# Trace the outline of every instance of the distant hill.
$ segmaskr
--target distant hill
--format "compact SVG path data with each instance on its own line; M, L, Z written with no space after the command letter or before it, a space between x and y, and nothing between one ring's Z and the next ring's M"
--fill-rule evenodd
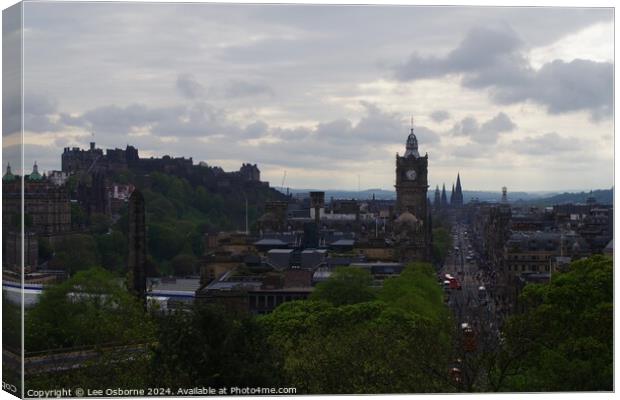
M600 204L613 204L613 189L603 189L590 192L567 192L563 193L544 191L522 192L508 192L508 198L511 203L523 203L535 205L549 205L567 203L584 203L589 196L593 196ZM395 191L380 189L367 189L359 191L333 190L324 190L326 201L331 198L338 199L354 199L365 200L372 199L373 194L377 200L395 200ZM469 191L465 190L463 193L464 202L466 203L474 199L481 201L499 201L501 197L501 192L489 191ZM283 189L277 186L275 189L285 193L287 190L295 196L307 196L310 191L319 191L322 189ZM431 201L434 199L434 190L430 190L427 195ZM447 191L448 199L451 192Z
M591 192L587 192L569 193L567 192L537 199L532 199L528 201L524 201L524 203L542 206L549 206L557 204L574 203L585 203L589 196L594 198L598 204L613 204L613 188L611 189L595 190Z

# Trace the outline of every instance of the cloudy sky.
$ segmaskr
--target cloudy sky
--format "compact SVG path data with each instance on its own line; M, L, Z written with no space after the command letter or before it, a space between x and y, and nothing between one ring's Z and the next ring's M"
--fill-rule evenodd
M236 171L243 162L258 163L263 179L278 187L286 170L286 186L297 188L351 189L364 188L394 188L394 154L403 153L412 115L421 152L429 154L429 183L450 186L459 170L465 189L554 190L607 188L613 186L613 13L611 9L430 7L174 4L26 3L24 11L24 71L26 160L37 160L42 170L59 169L62 149L66 146L86 146L93 136L100 147L138 146L141 156L185 156ZM8 122L4 127L5 145L18 137Z

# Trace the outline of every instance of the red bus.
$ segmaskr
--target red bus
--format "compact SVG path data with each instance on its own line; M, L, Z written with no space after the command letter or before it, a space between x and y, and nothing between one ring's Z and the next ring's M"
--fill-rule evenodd
M445 281L443 282L449 282L449 287L450 289L454 289L461 290L461 285L456 278L449 274L445 274Z

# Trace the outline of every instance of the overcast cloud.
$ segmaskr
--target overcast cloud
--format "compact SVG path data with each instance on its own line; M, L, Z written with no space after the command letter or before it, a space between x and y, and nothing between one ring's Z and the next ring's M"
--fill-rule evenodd
M575 59L569 62L554 60L545 64L539 69L532 68L526 54L526 45L510 26L504 25L496 28L482 27L473 28L457 47L444 56L431 56L425 57L414 53L407 62L396 70L396 78L402 80L409 80L439 78L452 74L462 77L462 86L473 89L489 89L491 98L499 105L530 101L546 106L548 112L556 114L582 110L588 110L595 121L612 115L613 64L609 62L598 62L589 60Z
M264 178L277 186L285 169L290 187L357 188L358 175L363 187L393 188L395 152L403 152L412 117L421 152L429 154L429 181L432 186L451 183L459 170L465 189L496 189L505 185L516 190L588 189L612 186L613 151L609 145L613 137L613 13L611 9L431 7L395 7L98 3L32 3L25 3L24 18L25 106L26 164L36 157L42 170L59 169L63 146L87 146L93 135L102 148L136 145L143 156L185 156L230 170L239 168L242 162L258 163ZM3 107L5 144L18 137L19 105ZM578 152L594 159L592 169L570 160ZM544 174L523 167L536 164Z

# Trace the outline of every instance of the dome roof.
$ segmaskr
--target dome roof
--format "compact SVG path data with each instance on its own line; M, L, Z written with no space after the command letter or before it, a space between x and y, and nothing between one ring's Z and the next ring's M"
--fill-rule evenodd
M397 218L396 223L399 224L414 224L418 223L418 220L412 213L408 212L404 212Z
M41 175L38 171L38 166L36 162L36 160L33 167L33 172L29 175L28 179L32 181L37 181L42 180L42 176Z
M271 212L268 212L264 214L259 218L260 223L261 222L273 222L277 221L277 218L275 214Z

